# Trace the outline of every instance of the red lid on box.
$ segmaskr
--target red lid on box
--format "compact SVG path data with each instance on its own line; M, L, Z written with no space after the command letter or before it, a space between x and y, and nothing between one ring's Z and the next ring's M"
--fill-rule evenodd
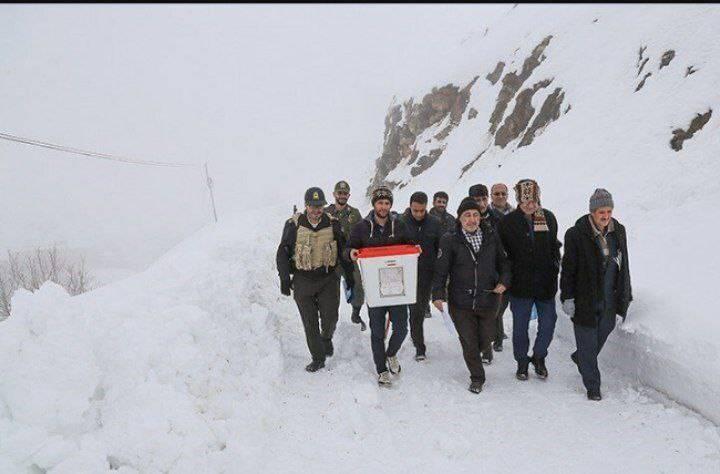
M417 245L392 245L390 246L384 246L363 248L359 249L358 258L389 257L393 256L419 254L421 248Z

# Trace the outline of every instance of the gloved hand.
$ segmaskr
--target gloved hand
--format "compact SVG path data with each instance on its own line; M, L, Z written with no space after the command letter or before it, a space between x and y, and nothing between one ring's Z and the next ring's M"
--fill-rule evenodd
M575 312L575 306L574 299L568 299L562 302L562 306L563 310L568 316L573 317Z
M288 280L281 280L281 293L286 296L290 296L291 294L292 284L292 280L290 279L286 279Z

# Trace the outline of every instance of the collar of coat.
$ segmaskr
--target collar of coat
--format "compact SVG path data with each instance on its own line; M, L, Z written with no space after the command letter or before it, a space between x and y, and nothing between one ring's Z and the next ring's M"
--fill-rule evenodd
M589 214L585 214L576 221L575 225L580 231L588 236L593 239L602 233L597 229L596 229L592 220L592 216ZM607 230L606 235L617 230L620 225L618 221L612 217Z
M398 217L397 213L391 210L388 215L388 219L386 225L386 227L389 222L391 228L391 232L390 237L394 237L395 231L395 222ZM372 237L374 230L374 226L376 225L375 216L374 210L371 210L365 218L365 220L369 222L370 228L370 237Z

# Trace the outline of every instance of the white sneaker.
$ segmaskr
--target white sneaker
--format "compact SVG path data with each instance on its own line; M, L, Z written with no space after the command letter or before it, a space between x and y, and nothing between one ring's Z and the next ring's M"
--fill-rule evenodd
M385 372L380 373L378 377L378 383L381 385L388 385L388 386L392 384L392 379L391 381L390 375L388 371L383 371Z
M391 373L396 375L400 373L401 369L401 367L397 356L392 356L387 358L388 366L389 370Z

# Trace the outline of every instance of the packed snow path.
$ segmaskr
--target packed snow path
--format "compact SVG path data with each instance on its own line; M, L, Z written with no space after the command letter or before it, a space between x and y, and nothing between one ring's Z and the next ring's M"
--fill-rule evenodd
M457 338L448 334L437 313L425 323L429 360L417 364L409 336L401 352L402 373L391 388L378 387L372 363L369 336L349 321L349 305L343 304L335 339L335 354L318 374L304 372L309 356L294 300L280 295L273 259L285 212L262 209L204 230L173 250L143 274L73 299L51 284L34 294L19 292L11 318L0 324L0 355L4 362L0 386L0 472L96 473L301 472L519 472L720 472L720 431L715 425L611 370L603 363L603 402L587 401L576 369L569 359L571 344L556 337L548 361L550 378L516 381L510 341L487 370L487 383L479 396L467 391L469 379ZM570 324L561 314L558 323L561 334Z

